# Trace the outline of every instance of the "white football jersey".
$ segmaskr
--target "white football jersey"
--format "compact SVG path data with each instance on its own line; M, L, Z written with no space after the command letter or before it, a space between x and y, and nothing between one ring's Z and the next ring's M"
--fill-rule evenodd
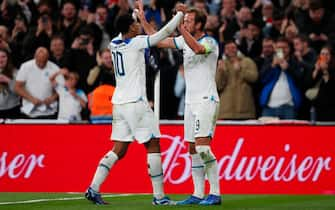
M110 44L110 48L113 62L116 80L116 88L112 98L112 104L123 104L133 102L140 100L147 100L146 94L145 59L145 48L149 48L149 40L148 36L137 36L130 39L122 40L122 37L119 35L112 40Z
M174 42L177 49L183 49L183 56L184 60L183 63L185 71L186 92L185 101L187 103L196 103L208 99L212 100L219 101L219 99L215 80L215 76L217 67L217 63L219 50L218 45L215 39L207 35L205 35L197 41L206 48L207 54L195 54L193 50L189 47L182 36L174 38Z

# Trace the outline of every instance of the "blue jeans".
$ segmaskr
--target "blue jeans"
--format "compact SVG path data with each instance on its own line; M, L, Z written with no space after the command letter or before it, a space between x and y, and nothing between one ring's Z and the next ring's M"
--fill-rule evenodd
M277 117L278 117L281 119L296 119L297 113L295 109L294 110L294 106L288 105L287 106L286 104L276 108L266 107L264 107L262 111L262 116Z

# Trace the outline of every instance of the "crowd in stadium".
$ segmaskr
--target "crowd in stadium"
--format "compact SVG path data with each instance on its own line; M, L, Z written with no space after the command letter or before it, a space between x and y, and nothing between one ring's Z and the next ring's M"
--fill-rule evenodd
M238 120L256 119L262 116L275 117L286 119L308 120L312 117L319 121L335 121L335 97L331 94L335 93L335 61L332 50L335 46L335 4L331 1L305 0L187 0L182 2L204 11L208 14L205 28L208 35L213 36L220 45L220 52L216 80L221 102L219 119ZM101 106L93 103L104 97L110 98L115 86L115 79L112 61L108 46L112 38L119 34L114 25L116 18L122 14L133 13L134 1L122 0L2 0L0 18L0 118L25 118L54 119L59 118L70 109L78 110L80 116L71 116L71 120L85 120L103 116L111 120L111 107ZM146 53L147 69L147 89L149 101L153 101L153 89L156 72L160 71L160 111L161 119L183 119L183 103L185 87L182 56L179 50L150 48ZM176 0L144 0L147 21L158 30L173 16ZM59 85L63 85L73 97L73 100L61 100L66 97ZM55 77L62 73L67 81L60 81ZM42 75L38 69L45 69ZM59 108L55 105L59 99Z

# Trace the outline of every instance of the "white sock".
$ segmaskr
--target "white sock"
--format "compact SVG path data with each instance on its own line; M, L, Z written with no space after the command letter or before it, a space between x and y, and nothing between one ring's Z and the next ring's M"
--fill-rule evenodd
M99 165L97 168L91 184L90 186L94 191L99 192L101 184L103 183L108 175L110 170L118 159L118 156L112 151L110 151L100 160Z
M191 154L192 162L192 176L194 187L194 191L193 195L197 197L202 198L204 197L204 191L205 175L205 171L203 162L199 154L195 153L197 154Z
M159 153L148 153L147 156L148 172L152 182L153 192L153 196L158 199L160 199L164 197L165 196L163 188L163 172L161 158L161 154Z
M212 152L210 146L206 146L202 145L200 146L196 146L196 150L198 154L199 153L201 158L203 161L205 166L205 170L210 186L210 190L209 194L218 195L220 195L220 188L219 181L218 168L217 161L215 156Z
M217 161L216 159L212 162L204 164L206 165L206 172L210 186L210 190L209 194L218 195L220 195L220 186L219 182L218 169Z

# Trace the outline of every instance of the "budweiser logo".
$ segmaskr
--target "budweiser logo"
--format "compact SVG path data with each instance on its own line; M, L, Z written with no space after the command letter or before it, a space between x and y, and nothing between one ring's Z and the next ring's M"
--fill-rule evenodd
M14 156L10 161L7 157L8 153L7 152L3 152L0 157L0 178L1 178L7 174L9 178L14 179L18 178L22 176L27 179L30 178L33 172L36 168L42 168L44 167L43 162L45 155L41 154L42 155L36 155L32 154L30 155L18 154Z
M272 181L277 182L289 182L295 180L302 182L315 182L319 180L321 174L331 170L331 165L332 157L312 156L304 156L292 151L290 144L285 144L282 149L278 148L281 152L276 155L264 156L261 153L254 156L243 156L243 145L245 141L243 137L237 140L233 151L228 151L229 154L222 157L217 157L220 179L228 181L232 180L239 181L252 181L257 179L266 182ZM179 136L162 135L162 140L170 141L170 146L162 153L163 157L163 168L165 172L165 177L164 181L174 184L178 184L182 183L191 177L191 160L184 144L183 139Z

